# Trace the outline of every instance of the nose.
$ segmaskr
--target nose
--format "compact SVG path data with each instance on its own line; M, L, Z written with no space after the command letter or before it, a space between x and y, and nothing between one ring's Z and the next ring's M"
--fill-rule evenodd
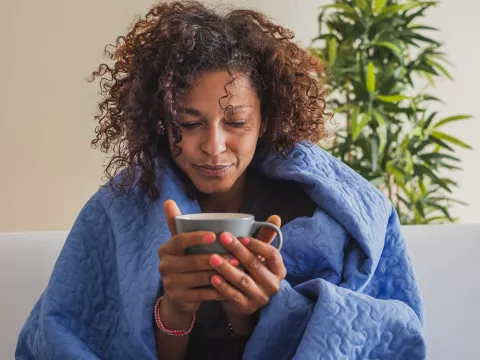
M225 135L223 131L219 127L215 126L210 126L212 127L208 127L201 145L201 150L210 157L214 157L220 154L226 150Z

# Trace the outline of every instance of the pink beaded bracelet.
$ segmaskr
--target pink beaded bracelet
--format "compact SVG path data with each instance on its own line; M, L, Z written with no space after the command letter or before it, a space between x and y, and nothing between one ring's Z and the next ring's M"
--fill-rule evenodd
M163 295L162 297L158 298L154 307L154 315L156 323L159 329L163 332L171 336L184 336L188 335L192 332L194 325L196 321L196 314L193 315L193 318L189 328L186 330L171 330L166 327L163 322L160 316L159 306L162 299L163 299Z

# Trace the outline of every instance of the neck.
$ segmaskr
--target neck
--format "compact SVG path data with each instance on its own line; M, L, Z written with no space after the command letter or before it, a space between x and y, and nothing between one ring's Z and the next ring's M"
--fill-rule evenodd
M230 190L224 193L208 195L202 195L199 200L202 212L209 213L234 213L239 211L244 202L246 194L247 172L244 173L235 183Z

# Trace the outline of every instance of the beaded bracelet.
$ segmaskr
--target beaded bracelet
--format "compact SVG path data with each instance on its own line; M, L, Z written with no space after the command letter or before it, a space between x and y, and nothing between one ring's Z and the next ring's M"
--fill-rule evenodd
M158 298L154 307L154 315L156 323L159 329L163 332L171 336L184 336L188 335L192 332L194 325L196 321L196 314L193 315L193 318L189 328L186 330L171 330L166 327L162 320L160 316L159 306L162 299L163 299L163 295L162 297Z

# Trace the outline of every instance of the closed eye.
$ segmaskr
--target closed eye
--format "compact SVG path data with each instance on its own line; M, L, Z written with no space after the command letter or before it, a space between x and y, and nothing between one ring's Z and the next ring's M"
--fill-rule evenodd
M246 121L229 121L228 123L227 121L227 125L237 128L243 127L246 123Z
M202 125L198 122L191 122L187 123L179 123L179 126L184 129L187 130L191 130L195 128L200 125Z

